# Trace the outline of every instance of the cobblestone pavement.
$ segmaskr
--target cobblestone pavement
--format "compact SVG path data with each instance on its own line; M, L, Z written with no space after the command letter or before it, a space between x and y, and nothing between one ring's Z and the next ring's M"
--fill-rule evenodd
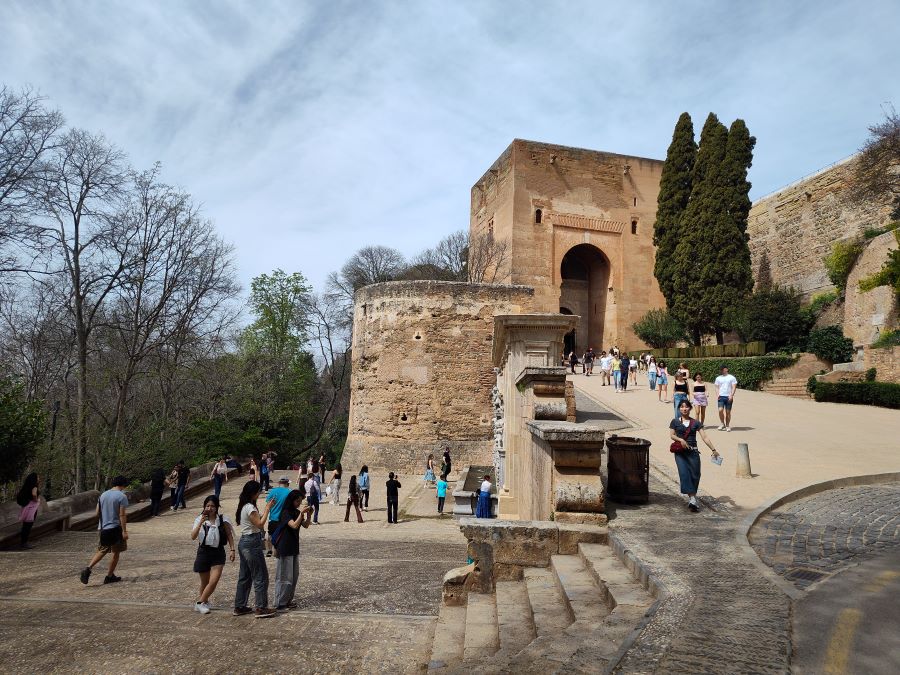
M668 595L622 660L616 672L631 673L783 673L789 671L790 645L790 601L781 591L759 574L747 548L739 545L736 536L740 526L740 517L729 510L704 509L696 515L687 510L685 500L661 480L651 479L651 500L649 505L630 507L610 504L610 531L647 566L668 589Z
M852 565L889 550L900 549L900 484L846 487L830 490L787 504L765 515L751 530L750 542L760 558L776 572L802 590Z
M0 669L4 672L363 672L422 672L426 666L440 599L442 574L466 561L466 542L453 520L403 518L398 525L387 525L383 489L373 480L372 508L364 514L365 523L343 523L345 507L322 505L319 525L301 532L301 573L296 597L301 609L262 621L231 615L238 564L227 562L222 580L212 599L215 611L203 617L192 610L199 578L191 571L196 545L188 536L203 497L188 500L188 509L129 525L129 542L119 567L122 583L102 585L106 560L99 564L87 587L76 578L96 546L96 532L67 532L40 539L32 552L0 552L0 633L12 639L0 640ZM226 515L233 515L241 480L228 482L222 500ZM421 495L414 479L403 479L402 506L406 508ZM274 558L269 558L269 599L274 593Z

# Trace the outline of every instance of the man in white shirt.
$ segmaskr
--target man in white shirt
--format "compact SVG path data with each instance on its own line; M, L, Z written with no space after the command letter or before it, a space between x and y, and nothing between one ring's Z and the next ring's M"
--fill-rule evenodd
M720 375L715 380L715 385L718 391L718 412L721 424L717 429L730 432L731 414L734 394L736 390L737 384L736 378L728 373L728 367L722 366Z
M610 377L613 358L611 354L608 354L604 351L600 361L602 387L610 384Z

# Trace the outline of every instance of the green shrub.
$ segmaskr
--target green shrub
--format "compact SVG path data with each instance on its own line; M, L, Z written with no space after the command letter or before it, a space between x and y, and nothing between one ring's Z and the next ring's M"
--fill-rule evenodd
M734 358L741 357L762 356L766 354L766 347L765 342L755 342L720 345L707 345L683 347L672 347L665 349L654 349L650 352L656 357L657 361L661 359L672 360L718 358Z
M687 339L687 334L683 326L666 309L651 309L641 319L632 325L635 334L648 345L653 348L664 348L671 347L679 341Z
M879 271L862 279L858 283L859 291L866 292L881 286L891 286L899 299L900 297L900 248L889 251L887 260ZM900 245L900 230L894 230L895 237Z
M670 372L674 372L680 362L684 362L692 375L697 372L701 373L705 380L712 382L719 374L722 366L728 367L729 371L737 380L739 388L754 390L758 390L761 384L771 379L773 370L789 367L796 361L792 356L784 355L726 358L690 359L667 360L667 366Z
M838 300L839 296L838 292L834 291L829 291L815 296L807 307L807 310L813 319L818 318L827 306Z
M865 247L857 241L838 241L833 244L832 251L823 260L830 281L843 293L846 288L846 283L853 266Z
M900 346L900 329L896 330L888 330L881 333L876 341L870 346L876 349Z
M878 228L868 227L865 228L862 235L865 240L869 240L888 232L897 230L900 226L900 221L894 221L883 227Z
M778 351L789 345L800 345L805 344L812 322L809 314L805 312L798 292L790 288L783 288L776 286L757 290L744 302L727 310L725 319L728 325L738 332L743 342L763 341L771 351Z
M853 341L844 336L839 326L829 326L824 328L811 331L807 345L807 350L823 360L833 363L842 363L850 361L853 355Z
M816 401L871 405L896 409L900 409L900 384L881 382L861 382L857 383L845 382L830 383L820 382L816 385L814 395Z
M813 375L808 378L806 386L806 391L811 395L813 395L817 386L818 381L816 375Z
M867 382L873 382L876 380L877 372L876 368L872 367L865 372L864 379Z

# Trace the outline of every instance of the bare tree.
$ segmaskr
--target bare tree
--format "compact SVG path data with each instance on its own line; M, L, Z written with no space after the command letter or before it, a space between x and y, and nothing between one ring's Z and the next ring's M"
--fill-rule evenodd
M882 200L887 196L895 205L893 217L900 218L900 117L893 105L885 107L885 117L883 121L869 127L869 136L861 149L854 175L854 194L857 199L865 201Z
M468 255L468 279L470 283L479 283L494 284L502 282L508 275L507 268L510 258L508 242L497 240L489 233L477 233L470 238Z
M47 110L43 104L43 99L30 89L17 92L3 85L0 89L0 272L29 271L30 265L17 262L17 251L27 238L28 223L36 208L35 196L48 174L48 158L58 140L58 133L63 123L62 115L58 111Z
M92 333L109 294L119 285L134 256L131 246L133 235L114 216L127 179L123 154L101 137L76 128L67 132L54 152L51 168L52 174L46 184L43 202L50 222L39 230L40 237L49 241L62 262L61 278L69 289L69 310L72 315L77 357L77 385L75 447L76 456L75 490L83 490L85 485L85 461L88 440L89 352Z
M427 249L415 257L403 276L408 279L428 279L448 281L466 281L468 276L468 261L469 237L465 231L461 230L449 235L443 239L433 248Z

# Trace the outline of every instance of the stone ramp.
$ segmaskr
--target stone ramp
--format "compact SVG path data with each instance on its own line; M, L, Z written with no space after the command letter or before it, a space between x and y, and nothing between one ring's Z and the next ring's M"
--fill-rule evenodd
M654 601L653 596L626 570L608 545L580 543L576 554L552 556L549 568L526 567L520 581L498 581L493 594L469 593L467 607L443 607L435 632L428 672L445 673L481 672L490 673L546 673L569 672L597 673L614 659L624 640L641 621ZM459 635L463 631L464 649L459 650Z

